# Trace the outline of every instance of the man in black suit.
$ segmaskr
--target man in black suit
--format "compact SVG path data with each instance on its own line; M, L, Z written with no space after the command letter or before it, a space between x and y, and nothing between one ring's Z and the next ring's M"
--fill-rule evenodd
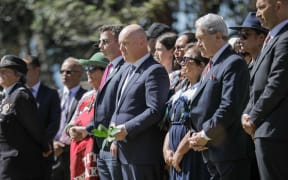
M241 114L247 102L249 90L249 72L246 64L242 57L236 54L228 43L228 30L226 24L221 16L211 13L199 18L195 23L197 43L203 56L211 59L202 73L200 84L191 101L190 111L192 127L194 127L196 132L191 135L190 143L194 150L201 151L205 162L212 179L231 180L245 180L249 179L250 173L250 160L248 157L248 137L243 130L241 124Z
M38 117L37 106L32 94L25 86L25 77L27 70L26 63L18 57L13 55L6 55L1 59L0 66L0 84L3 88L3 92L1 92L0 105L0 180L37 180L44 179L45 176L44 171L44 157L46 157L53 151L49 150L48 141L45 136L45 131Z
M59 125L61 114L60 102L57 90L50 88L44 84L40 81L41 65L39 59L35 56L26 56L23 60L26 62L28 70L26 77L27 79L26 85L28 86L36 100L39 114L39 119L44 126L46 131L46 135L49 141L51 147L53 147L53 140L59 128ZM54 156L52 153L46 160L47 166L45 169L45 180L51 180L52 167L54 160Z
M158 125L163 116L166 101L167 101L169 89L169 78L167 72L163 66L158 63L148 51L147 46L147 38L144 30L139 25L133 24L125 27L120 33L119 38L120 49L125 61L130 63L129 68L122 76L117 92L117 96L116 107L110 124L122 130L115 135L116 141L118 148L117 156L120 158L123 179L135 179L139 180L143 179L156 180L160 179L163 174L163 163L162 150L163 139ZM116 154L112 151L114 157Z
M256 154L261 180L272 180L288 179L288 175L287 166L288 158L287 154L288 150L288 133L287 129L288 125L287 117L288 101L288 85L287 81L288 77L288 13L288 0L257 0L256 4L257 10L256 16L260 19L261 25L269 30L269 31L260 55L257 59L251 72L251 80L252 88L250 94L250 100L242 116L242 123L244 130L254 138Z
M77 59L70 57L63 62L61 69L61 77L64 87L58 91L61 102L61 114L60 127L54 139L53 148L54 146L54 151L56 158L56 164L53 166L52 177L53 180L70 180L70 138L66 135L65 130L66 125L69 123L74 113L78 103L82 96L86 91L80 86L80 82L82 77L83 70Z

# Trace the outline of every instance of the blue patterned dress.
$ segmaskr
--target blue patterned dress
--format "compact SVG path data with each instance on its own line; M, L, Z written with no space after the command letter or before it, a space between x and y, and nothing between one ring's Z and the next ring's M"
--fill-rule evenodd
M192 129L190 116L189 115L189 104L199 84L198 83L189 88L183 88L177 91L169 100L166 115L170 121L169 138L169 145L171 149L175 152L179 144L182 139L190 129ZM170 167L170 180L209 180L209 176L207 170L207 169L204 165L202 158L201 153L191 150L185 154L181 162L180 166L182 171L178 173L173 167Z

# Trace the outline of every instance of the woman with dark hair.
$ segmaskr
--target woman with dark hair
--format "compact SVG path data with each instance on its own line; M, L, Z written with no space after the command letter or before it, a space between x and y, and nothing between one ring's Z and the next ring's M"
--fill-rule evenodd
M37 110L37 106L34 98L30 91L25 86L25 76L27 72L26 63L19 57L12 55L5 55L0 62L0 84L3 89L0 101L1 102L0 107L0 180L17 180L24 179L35 180L44 179L44 158L51 154L52 152L48 145L48 141L45 136L45 132L43 127L39 120ZM27 166L27 161L30 164Z
M199 81L202 72L208 62L208 59L201 56L201 53L196 45L192 44L188 48L185 54L181 63L182 69L182 73L185 77L186 80L181 89L180 89L169 99L164 120L170 124L169 132L166 135L164 144L163 149L164 158L166 163L171 166L170 171L170 180L184 180L188 179L197 180L204 180L209 179L208 173L205 167L200 153L189 149L188 138L193 130L191 120L189 116L190 109L189 104L191 100L199 85L198 81Z

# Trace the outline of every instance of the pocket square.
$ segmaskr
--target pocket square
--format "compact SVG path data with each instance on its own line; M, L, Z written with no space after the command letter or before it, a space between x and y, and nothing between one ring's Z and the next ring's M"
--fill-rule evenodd
M212 74L209 78L209 80L213 80L213 81L217 80L217 77L216 76Z

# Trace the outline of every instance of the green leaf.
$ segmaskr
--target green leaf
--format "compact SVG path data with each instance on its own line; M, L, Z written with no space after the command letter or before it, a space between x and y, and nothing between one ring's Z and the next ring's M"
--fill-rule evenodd
M113 127L111 126L107 129L104 125L100 124L99 125L97 128L98 129L93 129L92 132L94 136L98 137L105 138L102 145L102 149L110 143L114 141L115 139L115 135L120 132L121 132L121 129L119 128Z
M93 129L95 130L92 130L92 134L97 137L105 138L108 137L108 132L106 131L101 131L97 129Z

